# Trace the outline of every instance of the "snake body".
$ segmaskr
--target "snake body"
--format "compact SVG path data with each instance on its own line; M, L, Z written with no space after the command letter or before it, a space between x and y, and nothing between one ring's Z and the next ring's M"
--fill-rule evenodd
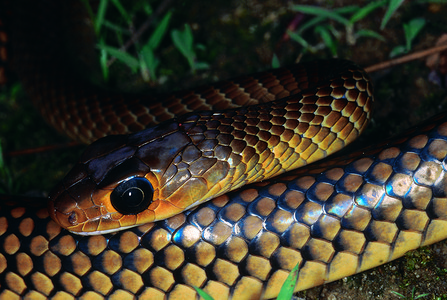
M43 199L31 199L20 203L6 196L0 204L0 298L21 297L37 298L42 297L120 297L152 299L191 299L198 297L192 286L201 287L216 299L251 299L275 297L289 272L298 262L300 266L297 291L363 271L401 256L407 251L447 238L446 178L444 163L447 152L447 116L443 113L430 123L410 131L399 138L347 156L329 160L244 187L165 220L103 235L79 236L61 228L51 217L68 228L72 209L52 201L48 212ZM13 42L16 69L43 115L61 130L83 141L89 141L110 133L120 134L141 129L150 123L164 121L175 114L191 113L170 124L179 126L192 119L196 129L209 121L212 114L198 116L190 111L216 105L223 119L239 113L221 111L234 105L228 99L234 99L241 104L255 104L264 99L288 98L274 102L278 111L257 122L269 121L271 127L287 124L276 113L283 112L288 105L298 106L297 98L308 99L301 104L305 111L291 113L290 117L313 116L305 124L319 130L302 132L294 124L293 131L311 146L331 135L331 142L295 160L306 159L316 153L316 158L324 157L335 140L336 150L340 148L338 138L358 135L366 122L371 106L367 77L350 63L339 61L331 66L345 66L337 79L330 70L329 81L321 80L325 75L318 63L311 69L304 66L264 73L166 97L161 103L154 103L153 99L100 93L62 67L57 51L47 48L55 42L47 27L65 17L35 13L42 3L23 2L13 13L34 21L39 27L16 22L13 38L37 46L30 55L28 46ZM102 156L98 151L119 144L118 149L127 149L129 139L134 150L146 144L140 140L143 134L106 138L107 146L91 146L74 170L53 193L52 200L64 195L92 197L81 182L97 185L113 182L115 187L124 175L116 170L117 163L90 173L86 171L90 161L99 161ZM319 119L314 106L318 100L339 110L338 118ZM261 116L266 104L261 104L250 112L250 107L239 110L246 120ZM140 175L149 171L145 164L135 164L135 155L122 155ZM324 82L322 86L305 91L296 78L307 78L304 89L311 82ZM337 129L325 129L325 122L335 124L340 119L346 123ZM50 11L62 5L56 1L48 1L44 7ZM245 166L250 165L251 155L241 154ZM88 209L92 202L82 205L82 200L73 205ZM259 133L248 128L251 141ZM260 144L246 142L257 151ZM236 135L237 125L227 135ZM287 164L285 160L272 165L280 166ZM24 5L30 8L28 13L21 10ZM157 131L170 129L160 125ZM54 215L64 211L65 217ZM211 151L204 146L203 152Z
M194 209L166 220L111 234L94 236L79 236L62 229L50 218L44 202L40 206L25 208L16 202L10 205L4 200L0 210L0 268L1 296L5 299L13 296L72 297L85 296L154 299L193 299L198 296L192 286L201 287L216 299L254 299L275 297L291 269L299 262L300 266L297 291L363 271L402 256L407 251L445 239L447 235L447 198L446 189L447 175L444 164L447 154L447 114L438 116L432 123L416 128L395 140L346 156L327 161L283 175L275 179L244 187L237 191L221 196Z
M128 136L114 136L96 142L88 148L77 165L51 195L51 215L62 227L81 233L101 233L164 219L249 183L263 180L323 158L352 142L364 129L370 117L372 102L372 86L366 73L354 64L343 60L321 61L263 72L161 97L126 95L102 92L79 79L66 68L62 67L63 60L53 46L58 32L53 32L52 24L65 24L74 31L81 18L71 6L68 16L64 14L64 4L49 3L46 7L61 6L48 11L58 11L58 18L52 15L34 16L26 15L15 20L39 18L34 22L12 24L16 70L37 107L50 124L78 140L88 142L107 135L134 132L154 124L160 124ZM151 195L149 203L142 210L138 204L129 211L128 207L121 208L109 200L120 184L141 184L130 180L137 176L149 190L143 193ZM38 45L29 55L29 45ZM79 28L80 32L90 33L87 29ZM33 23L43 25L35 30ZM26 8L37 4L25 3ZM13 15L23 13L19 8Z
M268 103L221 111L208 111L187 114L131 135L118 135L100 139L87 148L79 162L50 196L52 217L64 228L84 234L101 233L164 219L249 183L264 180L323 158L353 141L365 127L371 111L372 99L372 87L365 73L353 64L342 60L330 60L317 63L295 65L290 68L261 73L231 81L231 85L238 86L238 93L243 92L250 96L269 86L268 93L279 90L290 96ZM130 210L125 204L130 201L117 196L132 190L142 191L152 199L144 205L134 205ZM214 85L194 91L207 101L211 101L224 83ZM117 202L124 202L122 210ZM292 91L285 93L284 86Z

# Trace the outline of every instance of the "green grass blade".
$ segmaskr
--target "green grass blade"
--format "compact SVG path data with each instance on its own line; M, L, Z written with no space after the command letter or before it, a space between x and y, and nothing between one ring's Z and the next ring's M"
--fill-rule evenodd
M205 300L214 300L211 296L201 289L197 287L193 286L196 291L199 295L201 297Z
M359 9L357 12L353 14L349 20L352 23L354 23L362 19L376 9L386 4L387 0L380 0L382 1L377 1L371 2L367 5Z
M414 296L414 300L426 297L430 295L429 293L424 293L426 294L421 294L415 297Z
M300 34L304 32L308 29L311 28L324 21L328 18L325 17L317 16L306 22L301 26L300 26L296 32L298 34Z
M103 22L103 26L115 32L119 32L125 34L130 35L130 31L128 29L115 24L107 20L104 20Z
M306 49L309 48L309 45L307 41L298 34L289 30L288 33L291 39L299 43L302 47Z
M337 46L335 41L333 40L329 31L325 26L317 26L315 29L315 33L321 34L320 35L325 45L329 48L332 53L332 54L335 58L337 55Z
M288 276L283 285L278 295L277 300L288 300L292 298L297 282L299 271L299 264L300 266L299 262L291 271Z
M366 29L363 29L359 30L355 33L356 37L356 38L363 37L374 38L379 40L385 42L386 40L383 36L376 32L372 30Z
M137 71L140 65L140 61L131 55L116 48L109 46L98 44L97 45L98 48L105 51L110 55L115 57L119 60L126 64L133 72Z
M390 292L401 298L405 298L405 296L397 292L393 291Z
M300 34L304 32L308 29L322 22L328 18L324 16L317 16L304 23L300 26L296 32L296 33ZM353 6L348 6L334 9L335 12L339 14L347 14L355 12L359 10L359 6L351 5Z
M429 293L425 293L420 295L419 295L413 298L416 299L414 300L418 299L431 295Z
M99 4L97 14L95 20L95 31L97 35L98 35L101 30L105 16L105 13L107 9L108 1L109 0L101 0Z
M334 10L330 10L314 6L306 5L296 5L292 7L293 10L298 11L305 14L309 14L328 18L336 21L347 26L349 24L349 20L343 17L338 13Z
M100 52L100 63L102 71L104 81L107 82L108 82L109 78L110 78L109 69L107 65L108 56L106 51L103 49L101 49Z
M165 15L154 31L149 39L148 44L154 51L159 45L167 30L170 20L172 14L173 13L169 12L165 14Z
M108 82L109 76L109 69L107 65L108 56L107 51L100 47L105 47L104 39L105 38L100 38L99 41L98 45L100 45L102 46L99 46L100 50L100 64L103 76L104 81L107 82Z
M381 23L380 30L383 30L390 19L398 8L404 1L405 0L390 0L389 4Z

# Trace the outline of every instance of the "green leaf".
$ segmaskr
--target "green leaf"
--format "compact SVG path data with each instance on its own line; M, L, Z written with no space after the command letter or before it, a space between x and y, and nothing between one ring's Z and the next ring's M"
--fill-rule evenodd
M126 64L133 72L137 72L138 69L140 65L139 60L137 59L131 55L116 48L109 46L98 44L97 45L98 48L105 51L110 55L115 57L119 60Z
M283 285L278 295L277 300L288 300L292 298L297 281L299 272L299 264L300 266L299 262L291 271L288 276Z
M406 50L407 50L405 46L401 45L399 46L397 46L392 49L389 55L390 57L390 58L398 56L407 52Z
M154 81L156 78L156 70L160 62L155 56L151 47L147 44L142 49L140 55L145 64L144 64L143 68L139 68L143 71L145 68L145 66L148 70L148 74L142 74L145 81L149 81L151 77Z
M192 50L193 42L193 37L191 29L189 25L190 24L185 24L185 28L183 32L183 36L185 43L186 44L188 48Z
M101 30L102 25L103 23L106 10L107 10L108 0L100 0L97 13L95 20L95 31L97 35L98 35Z
M354 23L362 19L372 12L374 10L386 4L387 0L380 0L382 1L377 1L371 2L365 6L361 8L355 13L353 14L349 20L352 23Z
M383 36L376 32L368 29L360 29L362 30L358 30L355 35L356 35L357 38L362 37L376 38L377 39L381 41L386 41L386 40Z
M390 0L389 4L381 23L380 30L383 30L390 19L393 15L394 13L403 2L405 0Z
M171 37L176 47L188 61L189 64L192 69L194 69L194 61L196 56L192 47L193 42L193 38L191 29L190 29L189 25L185 24L185 28L183 31L177 30L172 30L171 33Z
M197 287L193 286L193 287L199 295L201 297L205 300L213 300L213 298L211 296L201 289Z
M306 49L309 48L309 45L307 41L298 34L289 30L287 32L291 38L293 40L299 43L302 47Z
M278 57L275 52L273 55L271 64L272 68L279 68L280 66L280 62Z
M293 10L301 12L305 14L310 14L335 20L336 21L344 25L349 25L349 20L343 17L338 13L334 10L330 10L319 7L307 5L296 5L292 7Z
M154 50L158 47L161 41L167 30L172 13L168 11L165 15L152 34L147 44Z
M118 25L114 24L111 22L107 20L104 20L103 22L103 26L107 28L113 30L111 31L123 33L129 35L130 33L130 31L128 29Z
M335 58L337 55L337 47L334 40L333 40L329 31L325 26L318 26L315 28L315 32L320 34L321 37L325 45L329 48L332 53L332 54Z
M407 23L403 24L404 31L406 40L406 50L409 51L411 50L411 44L413 40L424 26L425 24L425 19L423 18L416 18L414 19L413 19Z

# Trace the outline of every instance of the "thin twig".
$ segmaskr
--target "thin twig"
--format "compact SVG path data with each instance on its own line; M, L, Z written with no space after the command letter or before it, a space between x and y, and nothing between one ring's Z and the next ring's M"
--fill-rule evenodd
M140 37L150 26L155 19L157 17L163 13L173 1L174 0L165 0L158 6L156 11L152 14L149 17L140 27L130 38L120 49L121 51L125 52L134 44L138 41ZM109 67L113 64L116 59L115 57L111 57L111 58L107 63L107 67Z
M6 157L14 157L32 154L43 153L55 150L70 148L80 145L82 145L80 143L75 141L65 143L61 144L57 144L42 146L28 149L5 152L3 155Z
M436 46L430 49L412 53L401 57L383 62L366 67L365 70L367 72L374 72L392 67L393 66L404 63L410 61L425 57L441 51L447 50L447 45L443 45L439 46Z

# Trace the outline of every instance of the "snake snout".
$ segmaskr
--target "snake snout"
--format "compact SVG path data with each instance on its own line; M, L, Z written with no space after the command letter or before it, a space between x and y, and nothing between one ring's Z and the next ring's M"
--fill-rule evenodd
M48 208L51 218L63 228L71 229L76 227L85 222L88 218L84 211L80 209L75 201L66 191L57 196L50 197L49 205Z

